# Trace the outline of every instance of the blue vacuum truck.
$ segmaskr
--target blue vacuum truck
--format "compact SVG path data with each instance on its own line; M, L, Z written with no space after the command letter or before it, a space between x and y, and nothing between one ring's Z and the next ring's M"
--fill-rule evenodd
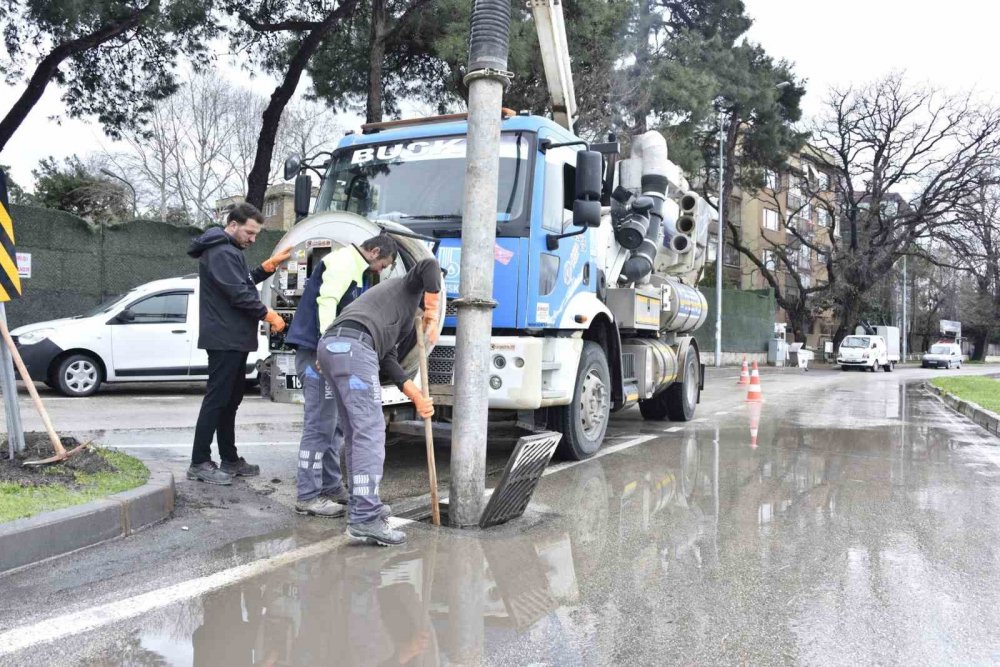
M714 210L693 191L677 166L669 160L665 138L655 130L632 138L629 155L624 156L616 139L593 145L572 132L575 107L565 43L560 4L553 2L532 2L556 119L502 110L495 244L491 367L489 377L491 411L503 411L525 428L543 428L563 432L562 455L573 460L591 457L602 445L611 413L637 404L644 419L685 421L693 418L705 377L699 347L692 334L706 319L707 302L696 286L703 273ZM455 358L455 311L446 304L459 293L467 121L463 114L364 124L360 133L343 136L335 151L286 161L286 178L295 177L295 208L301 219L277 245L293 247L292 259L264 285L264 302L290 321L311 270L331 250L384 232L394 235L402 250L395 266L365 281L394 279L423 257L435 256L446 273L440 337L430 355L427 381L435 398L437 421L450 422ZM265 373L273 401L301 401L294 370L294 354L280 334L271 334ZM387 422L412 419L410 402L390 384L382 389ZM309 211L313 186L310 171L320 176L318 199ZM417 373L416 351L404 357L404 367Z

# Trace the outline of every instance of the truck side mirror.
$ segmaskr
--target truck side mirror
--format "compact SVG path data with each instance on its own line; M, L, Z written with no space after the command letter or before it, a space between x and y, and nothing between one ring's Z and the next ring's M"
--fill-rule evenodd
M575 181L575 199L573 209L573 225L580 227L599 227L601 220L601 194L603 185L602 158L600 153L590 150L577 152L576 158Z
M296 221L308 215L312 196L312 178L307 174L301 174L295 179L294 200L294 209L296 216Z
M286 160L285 159L283 172L284 180L288 181L295 177L299 173L301 166L301 157L297 154L290 155Z

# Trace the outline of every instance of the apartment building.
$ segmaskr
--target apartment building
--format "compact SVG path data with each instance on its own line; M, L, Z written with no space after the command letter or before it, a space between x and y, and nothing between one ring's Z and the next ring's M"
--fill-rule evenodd
M831 246L830 229L834 222L836 189L830 174L831 157L808 144L800 153L789 158L789 168L783 172L765 171L764 185L759 191L745 191L736 186L725 212L726 221L736 224L742 242L775 278L781 291L787 295L797 295L800 283L804 289L827 281L826 256ZM770 288L771 284L759 266L730 243L726 243L723 255L723 285L744 290ZM819 341L833 333L834 325L831 315L827 314L816 319L813 329L806 342L811 346L819 346ZM787 322L786 312L779 307L776 322ZM839 229L834 225L834 239L840 239ZM709 260L714 262L714 252L710 252ZM803 244L796 233L809 242ZM726 226L726 239L732 238Z

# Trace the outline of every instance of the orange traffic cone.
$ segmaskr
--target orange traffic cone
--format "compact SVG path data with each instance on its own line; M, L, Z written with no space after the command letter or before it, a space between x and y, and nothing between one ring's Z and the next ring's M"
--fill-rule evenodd
M746 357L744 354L740 376L738 380L738 385L745 385L750 383L750 377L748 367L748 362Z
M763 401L763 397L761 389L758 367L756 360L755 362L754 360L750 379L750 383L747 388L746 401L751 402L758 402Z
M751 449L756 449L758 445L757 444L759 424L762 408L762 404L759 402L753 402L748 406L750 413L750 445Z

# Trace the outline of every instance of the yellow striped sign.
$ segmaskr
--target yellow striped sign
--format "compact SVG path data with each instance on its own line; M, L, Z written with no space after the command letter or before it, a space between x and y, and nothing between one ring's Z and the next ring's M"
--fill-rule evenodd
M22 289L16 261L13 222L9 213L9 205L7 187L6 174L0 169L0 302L6 302L21 295Z

